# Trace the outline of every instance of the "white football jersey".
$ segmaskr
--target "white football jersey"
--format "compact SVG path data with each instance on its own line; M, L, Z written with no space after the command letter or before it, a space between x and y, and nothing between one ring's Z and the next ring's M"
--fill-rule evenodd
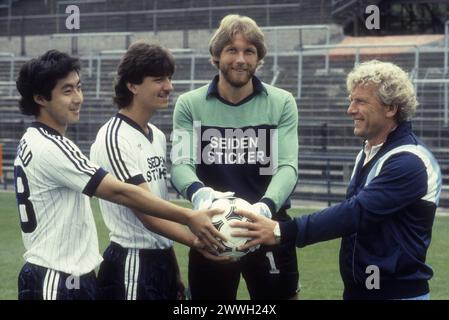
M23 240L26 251L24 257L27 262L77 276L89 273L97 267L102 260L99 250L96 227L92 213L88 196L92 196L102 180L107 173L89 160L70 139L62 136L55 130L39 122L34 122L27 130L20 141L14 165L16 196L21 225Z
M137 185L147 182L151 193L163 199L168 200L167 183L167 171L165 163L166 155L166 139L164 133L152 124L148 124L149 136L135 122L122 114L118 113L100 128L95 141L91 148L90 156L93 161L115 176L119 180ZM107 201L100 200L100 207L106 225L110 232L110 240L117 243L126 248L143 249L164 249L172 246L172 241L156 233L149 231L135 215L130 208Z

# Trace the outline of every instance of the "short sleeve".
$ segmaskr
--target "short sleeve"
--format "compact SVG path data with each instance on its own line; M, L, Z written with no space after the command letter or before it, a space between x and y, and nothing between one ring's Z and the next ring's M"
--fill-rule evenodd
M128 141L134 136L130 135L126 135L126 131L118 130L114 129L114 122L111 122L106 131L104 136L100 140L95 141L95 151L91 153L91 158L107 170L108 170L118 179L124 182L136 185L146 182L142 172L136 159L136 152L139 151L132 147L132 141Z
M63 186L76 191L85 193L87 195L91 196L95 193L96 189L104 177L108 173L97 165L90 161L73 142L66 138L57 136L48 137L49 142L39 155L41 165L40 170L45 171L43 175L59 186Z

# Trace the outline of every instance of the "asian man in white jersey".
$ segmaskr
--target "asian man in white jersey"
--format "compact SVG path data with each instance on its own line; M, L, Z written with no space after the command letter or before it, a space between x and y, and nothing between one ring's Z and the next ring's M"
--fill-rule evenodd
M19 143L14 168L17 201L24 244L26 251L24 255L26 262L19 275L18 291L19 299L93 299L96 295L96 279L94 270L102 260L99 251L96 229L89 202L89 197L94 196L127 206L147 215L156 216L186 224L205 246L212 248L220 245L215 237L222 237L213 226L209 217L218 212L205 210L198 212L176 206L134 185L122 182L88 159L72 141L64 136L69 125L78 122L83 98L79 73L80 69L79 60L57 50L50 50L38 58L30 60L22 66L17 82L17 88L21 96L19 106L22 113L26 115L32 115L37 119L26 131Z

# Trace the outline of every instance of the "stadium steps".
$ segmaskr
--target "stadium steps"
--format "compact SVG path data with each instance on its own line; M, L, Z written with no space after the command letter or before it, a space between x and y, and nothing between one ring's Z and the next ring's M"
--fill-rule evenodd
M300 155L300 180L295 197L323 200L327 199L326 164L315 160L305 159L302 155L323 155L326 150L328 154L342 153L350 157L352 163L362 144L361 140L353 135L353 121L345 114L348 104L345 83L346 74L352 69L354 62L353 57L331 57L329 73L324 72L324 57L304 57L302 97L298 99ZM82 150L87 153L98 129L105 121L117 111L111 101L113 79L119 58L102 61L102 69L100 99L95 99L96 72L96 61L93 62L93 75L88 77L87 60L83 59L84 73L82 77L85 100L81 114L81 122L68 129L68 136L79 144ZM418 97L421 104L414 120L414 130L431 149L440 162L445 185L449 184L449 166L446 161L449 157L449 129L442 126L443 106L441 85L419 85L418 90ZM17 105L17 98L9 99L2 97L0 101L0 126L0 137L15 147L6 149L10 160L14 156L17 141L33 118L20 115ZM297 57L279 59L281 70L277 85L294 93L297 89ZM175 90L169 108L156 114L152 121L165 132L170 149L169 135L171 131L173 106L178 95L190 89L188 85L175 84ZM442 61L441 54L423 54L423 59L418 73L421 78L439 78ZM339 199L344 195L346 178L348 170L339 164L332 163L330 174L332 187L332 196ZM195 61L195 79L209 79L217 73L206 58ZM190 79L190 59L177 59L177 69L174 80ZM267 56L264 66L257 72L265 82L270 82L273 74L273 58ZM407 53L391 59L410 71L414 63L413 54ZM0 79L6 78L9 71L9 63L0 63ZM15 65L16 76L23 61L18 61ZM449 196L443 196L442 203L449 202ZM362 55L362 60L371 57Z
M115 31L146 31L153 30L155 23L158 31L165 30L185 30L214 28L228 11L219 9L208 0L184 1L180 0L162 1L145 0L139 1L128 1L108 0L93 2L75 2L81 12L116 13L118 15L102 16L85 16L82 20L82 28L84 32ZM234 6L233 13L251 16L261 25L295 25L299 23L306 24L319 24L332 23L329 1L310 1L282 0L270 3L274 5L281 5L286 4L294 6L281 9L274 8L266 9L267 0L246 0L244 4L237 0L222 0L218 6ZM55 18L37 19L32 16L54 13L64 14L65 6L54 1L34 0L22 0L13 3L12 11L13 21L8 32L5 21L0 20L0 35L41 34L50 34L65 31L65 19L61 18L56 23ZM153 14L125 14L129 12L136 12L155 9L162 10L157 14L157 18L155 22ZM210 8L212 14L209 18L209 10L197 11L189 11L188 8ZM164 9L186 9L176 13L164 11ZM19 21L19 16L26 16Z

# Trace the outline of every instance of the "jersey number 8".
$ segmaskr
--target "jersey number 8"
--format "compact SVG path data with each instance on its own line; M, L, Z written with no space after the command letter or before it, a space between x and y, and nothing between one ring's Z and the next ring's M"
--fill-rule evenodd
M20 219L21 224L21 228L24 233L30 233L35 230L37 225L35 212L32 203L29 199L30 193L28 182L25 172L21 166L14 166L14 176L15 184L16 198Z

